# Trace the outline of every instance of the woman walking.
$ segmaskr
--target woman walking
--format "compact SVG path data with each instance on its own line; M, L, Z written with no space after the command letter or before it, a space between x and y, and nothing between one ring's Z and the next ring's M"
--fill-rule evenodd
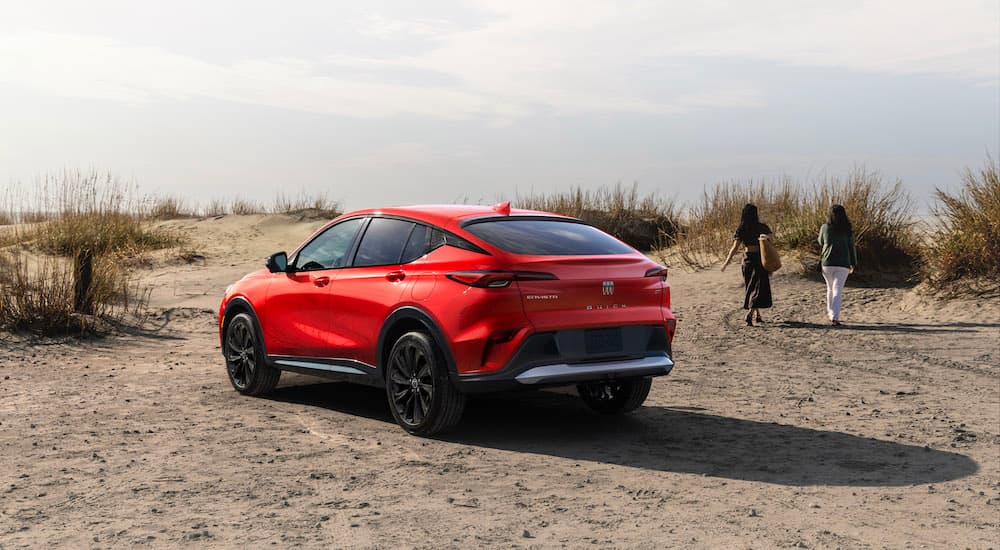
M827 223L821 226L818 241L822 249L822 271L827 287L827 315L833 325L841 325L839 321L843 290L849 274L853 273L857 265L857 257L856 246L852 228L845 209L842 205L836 204L831 206Z
M765 224L760 222L757 207L752 204L746 204L742 210L740 224L733 237L733 244L720 270L724 272L739 247L744 246L744 256L742 265L745 293L743 308L747 310L745 321L747 326L753 326L754 319L758 324L763 322L759 310L772 307L772 300L769 273L762 265L759 237L763 235L771 236L771 229Z

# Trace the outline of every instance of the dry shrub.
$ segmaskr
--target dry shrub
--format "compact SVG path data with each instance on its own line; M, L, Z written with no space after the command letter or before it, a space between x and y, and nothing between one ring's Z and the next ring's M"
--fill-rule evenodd
M23 250L8 250L0 255L0 330L27 331L46 335L96 333L141 317L148 302L149 290L140 286L130 273L114 262L96 262L92 284L86 297L87 302L93 305L92 313L85 315L74 311L75 288L73 263L71 259L48 256L35 257Z
M6 237L9 244L0 253L3 270L0 283L0 328L32 330L46 334L82 330L96 330L110 322L116 322L144 308L146 293L127 269L128 259L149 250L171 246L181 242L178 236L147 227L142 205L133 188L110 176L91 172L67 172L58 177L46 177L37 185L33 196L21 196L16 203L8 195L8 210L19 213L14 217L23 222L13 227L13 234ZM75 288L77 277L73 259L88 256L94 258L92 275L82 303L87 304L85 314L76 311Z
M688 265L697 268L705 268L718 262L730 248L743 205L750 203L757 205L762 220L772 228L777 246L787 252L796 252L807 270L818 270L819 248L817 238L820 226L825 223L831 204L843 204L852 222L857 241L860 270L869 273L888 271L910 273L915 267L919 252L912 212L912 202L899 181L888 185L878 173L855 168L846 178L830 178L811 186L801 185L787 178L772 182L724 183L704 192L701 200L688 210L686 224L677 241L677 255Z
M962 178L962 188L956 195L937 189L935 195L937 202L933 210L936 221L936 227L926 255L925 276L930 283L939 288L961 281L977 283L968 289L984 286L988 289L996 289L1000 282L1000 163L989 157L983 167L977 172L966 168Z
M214 217L226 215L228 211L224 200L216 198L210 201L201 211L201 214L206 217Z
M158 197L153 200L148 214L152 219L167 220L195 217L196 213L195 210L188 208L186 201L182 198L171 196Z
M240 197L236 197L228 206L228 213L236 215L249 215L266 213L266 209L259 203Z
M327 194L322 192L311 195L301 191L298 195L292 196L281 193L277 195L271 209L271 213L290 214L305 214L316 217L325 218L333 218L339 216L341 212L339 203L329 198Z
M678 221L673 202L666 201L653 194L640 197L637 183L630 186L616 185L611 187L605 186L594 191L572 188L567 192L520 196L515 201L516 207L550 212L578 218L607 232L638 249L646 251L669 244L677 233Z

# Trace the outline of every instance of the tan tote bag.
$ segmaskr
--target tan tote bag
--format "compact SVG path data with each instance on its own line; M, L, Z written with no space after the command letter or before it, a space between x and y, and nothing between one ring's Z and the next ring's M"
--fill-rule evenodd
M779 254L771 238L765 234L759 237L762 264L766 271L772 273L780 269L782 266Z

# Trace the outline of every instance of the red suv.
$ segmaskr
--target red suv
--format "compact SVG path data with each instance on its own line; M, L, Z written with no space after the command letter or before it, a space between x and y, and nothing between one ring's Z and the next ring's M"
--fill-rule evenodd
M267 258L265 269L251 273L228 288L220 306L219 331L229 379L239 393L259 396L274 389L283 370L384 387L393 417L410 434L431 435L456 425L468 394L575 384L584 403L600 413L624 413L638 408L647 397L653 376L666 375L672 368L671 344L676 322L671 310L667 270L617 239L576 219L530 210L513 210L505 203L494 207L457 205L367 209L345 214L328 223L289 255L281 251Z

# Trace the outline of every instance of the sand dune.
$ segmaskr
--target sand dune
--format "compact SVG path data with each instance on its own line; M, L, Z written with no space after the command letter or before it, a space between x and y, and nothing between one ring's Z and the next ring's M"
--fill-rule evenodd
M0 355L0 548L207 545L213 547L303 546L308 547L638 547L999 547L1000 531L1000 300L941 301L910 289L847 288L842 328L824 323L823 284L787 273L774 279L775 306L762 327L741 327L739 270L671 273L672 293L679 324L675 373L655 381L647 405L628 419L592 416L573 396L552 391L474 399L458 429L434 441L408 436L393 421L380 391L285 374L277 392L269 398L244 398L230 388L218 348L214 315L224 287L261 264L266 253L291 249L323 222L283 216L226 216L216 219L162 222L189 236L189 245L153 254L143 279L151 285L154 314L143 333L77 343L3 336Z

